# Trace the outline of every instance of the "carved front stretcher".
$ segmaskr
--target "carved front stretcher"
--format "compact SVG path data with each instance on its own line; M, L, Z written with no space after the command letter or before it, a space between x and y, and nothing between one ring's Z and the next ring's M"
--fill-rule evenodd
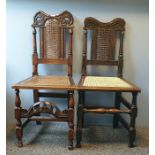
M31 117L36 116L38 114L46 113L51 115L49 116L51 117L46 117L50 119L51 118L61 118L65 120L65 122L68 118L68 110L61 111L55 104L47 101L41 101L34 104L34 105L29 108L29 110L23 109L21 109L21 118L30 118L31 120Z

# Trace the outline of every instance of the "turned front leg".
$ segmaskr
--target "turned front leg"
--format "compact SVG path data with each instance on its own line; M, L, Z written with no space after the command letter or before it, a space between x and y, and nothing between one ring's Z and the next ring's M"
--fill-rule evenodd
M129 147L134 147L135 145L134 144L136 135L135 120L136 122L137 112L137 93L132 93L132 104L130 118L129 134Z
M83 107L83 92L81 91L79 91L78 107L77 114L77 121L76 136L76 147L79 148L81 147L82 134L82 130L83 118L83 111L82 113Z
M69 145L68 143L68 149L73 149L73 145L74 133L74 103L73 92L69 92L69 111L68 115L69 121L68 119L69 123L68 137L68 141Z
M16 131L17 145L18 147L22 147L23 146L22 139L23 133L22 129L21 114L21 103L19 95L19 90L18 89L14 90L16 91L15 106L15 112L16 126Z

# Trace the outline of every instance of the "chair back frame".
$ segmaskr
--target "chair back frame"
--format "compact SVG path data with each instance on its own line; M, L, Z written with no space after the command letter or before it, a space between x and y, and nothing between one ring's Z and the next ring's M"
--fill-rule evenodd
M124 19L120 18L117 18L113 20L110 22L105 23L101 22L94 18L90 17L89 17L85 19L84 24L84 29L83 27L84 33L83 49L82 68L82 76L86 76L87 74L87 65L111 65L116 66L118 67L117 74L118 77L122 77L123 65L123 42L125 27L125 23ZM87 35L89 30L91 30L93 31L92 35L91 50L91 58L92 59L88 60L87 55L87 45L88 35ZM120 41L119 48L119 53L118 60L115 60L116 42L117 36L118 36Z
M73 24L73 17L71 13L67 11L65 11L58 15L53 16L45 13L41 11L40 11L36 13L34 17L32 26L33 30L33 52L32 57L33 71L32 75L38 75L38 64L64 64L68 65L68 76L72 77L72 44ZM69 35L69 40L68 55L66 59L66 55L65 57L66 51L65 47L66 41L66 31L68 31ZM36 35L38 31L36 31L37 27L39 30L39 37L40 57L38 56L37 47L37 40L38 42Z

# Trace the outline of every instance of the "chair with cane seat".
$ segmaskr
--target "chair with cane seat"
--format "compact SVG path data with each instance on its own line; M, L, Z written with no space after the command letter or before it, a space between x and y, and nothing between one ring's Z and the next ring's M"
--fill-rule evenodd
M70 12L66 11L58 15L50 15L40 11L35 14L32 25L33 31L33 53L32 58L33 70L32 77L26 79L12 86L16 90L15 108L16 128L16 132L17 142L19 147L23 146L22 138L24 126L30 121L36 121L38 125L43 121L57 121L68 122L69 127L68 132L68 148L73 150L74 125L73 120L74 122L74 101L73 97L74 87L74 83L72 77L72 45L73 23L73 17ZM66 75L62 76L58 75L38 75L38 65L43 64L50 65L52 64L57 65L64 65L68 66L68 70ZM19 89L28 89L33 90L34 103L28 110L22 108L20 99L19 94ZM66 98L68 106L66 110L60 110L57 105L51 102L45 100L41 101L38 99L47 97L56 98ZM41 115L44 113L49 115ZM25 123L22 119L26 119ZM50 89L53 92L49 92Z
M119 17L115 19L110 22L106 23L101 22L94 18L89 17L84 20L84 37L83 46L82 65L82 69L81 78L77 88L79 96L77 116L78 120L76 132L76 138L77 142L76 147L81 147L82 133L83 121L84 113L98 113L103 114L107 113L109 114L113 114L113 127L117 129L119 121L129 132L129 147L133 147L134 145L136 133L135 123L137 114L137 95L140 90L138 87L124 79L122 74L123 68L123 40L125 29L125 21ZM107 92L112 93L110 92L115 92L115 103L113 107L107 105L106 107L100 106L91 106L87 103L85 103L86 95L84 93L88 91L98 91ZM117 66L117 74L115 77L103 76L92 76L88 75L87 69L90 65L94 67L98 65L113 66ZM122 96L122 92L132 93L132 102L130 103ZM121 113L130 115L130 124L122 117ZM127 108L121 108L121 103ZM116 48L116 44L119 45L119 48ZM88 48L88 43L90 45ZM95 94L93 97L95 98Z

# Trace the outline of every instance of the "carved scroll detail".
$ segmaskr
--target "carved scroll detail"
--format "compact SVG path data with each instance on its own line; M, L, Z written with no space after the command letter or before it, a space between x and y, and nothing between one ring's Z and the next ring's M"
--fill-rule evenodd
M34 17L34 23L31 25L35 27L43 26L45 20L49 17L50 17L50 16L42 11L40 11L36 13Z

